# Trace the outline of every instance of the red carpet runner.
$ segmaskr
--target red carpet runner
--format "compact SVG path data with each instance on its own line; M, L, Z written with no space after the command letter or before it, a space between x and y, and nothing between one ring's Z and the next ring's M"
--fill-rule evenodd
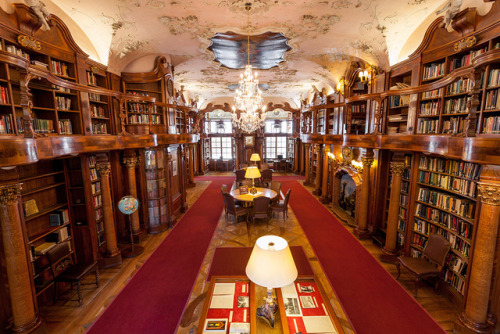
M135 333L174 333L179 323L205 255L223 209L223 202L220 192L220 187L224 183L230 187L235 177L219 177L201 179L213 181L194 204L176 225L157 249L144 264L88 331L93 334Z
M373 257L343 225L298 182L283 180L281 191L285 193L291 187L290 205L315 252L324 271L351 321L354 328L358 334L400 334L421 334L446 333L439 325Z

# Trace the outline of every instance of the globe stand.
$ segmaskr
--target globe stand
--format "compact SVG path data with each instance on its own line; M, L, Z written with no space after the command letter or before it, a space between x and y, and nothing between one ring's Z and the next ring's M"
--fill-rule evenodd
M132 258L138 256L144 252L144 247L138 245L134 245L134 239L132 223L130 217L130 215L137 211L139 205L138 200L131 196L125 196L118 202L118 207L120 211L128 216L129 218L130 249L122 251L122 257L127 258Z

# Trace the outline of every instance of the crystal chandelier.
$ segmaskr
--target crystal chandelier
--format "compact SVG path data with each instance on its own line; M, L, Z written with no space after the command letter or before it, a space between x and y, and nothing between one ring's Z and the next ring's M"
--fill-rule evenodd
M253 132L262 127L263 127L266 119L265 106L263 108L263 99L261 90L259 88L259 82L257 78L257 73L253 73L250 63L249 37L250 33L249 12L251 8L251 3L246 3L245 8L247 11L247 26L248 30L247 39L247 64L244 72L240 76L239 86L235 93L235 105L233 108L232 120L234 125L238 127L243 131L248 133ZM240 115L237 114L237 110L240 110ZM260 108L262 111L258 112Z

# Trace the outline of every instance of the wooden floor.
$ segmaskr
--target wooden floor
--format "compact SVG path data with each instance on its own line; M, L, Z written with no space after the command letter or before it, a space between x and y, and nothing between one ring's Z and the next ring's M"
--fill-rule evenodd
M346 332L351 333L350 325L325 277L315 256L292 212L290 212L287 222L283 222L281 218L275 218L268 228L264 222L255 226L249 235L246 230L246 224L242 223L226 222L222 215L201 269L178 333L193 333L197 326L207 287L205 280L211 258L215 247L233 246L251 246L259 236L269 233L273 233L283 236L293 245L299 245L303 246L315 273L319 278ZM114 268L100 270L100 288L96 290L95 285L84 285L84 303L80 308L75 301L58 301L53 306L50 301L40 307L40 313L47 326L49 333L84 333L127 283L133 275L154 251L168 234L168 231L155 235L149 235L143 243L146 252L135 258L131 259L124 259L123 264ZM454 320L460 315L451 302L442 296L435 294L430 286L422 286L419 291L417 300L444 329L451 333ZM192 204L209 184L205 181L195 183L196 187L188 190L188 205ZM362 240L362 244L377 260L381 254L381 249L369 240ZM399 281L411 294L413 290L413 279L403 272ZM396 270L394 265L381 262L382 266L395 277ZM217 175L234 175L231 173L217 173ZM352 233L352 228L346 226ZM90 284L92 279L88 278Z

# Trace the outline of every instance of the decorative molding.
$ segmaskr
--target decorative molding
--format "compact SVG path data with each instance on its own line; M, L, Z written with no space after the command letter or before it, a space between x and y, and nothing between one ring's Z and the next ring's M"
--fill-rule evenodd
M125 157L123 158L123 162L127 167L128 168L134 169L135 168L139 165L139 160L137 156L132 156L130 157Z
M480 198L482 203L485 204L497 206L500 206L500 186L496 186L487 184L478 184L478 198Z
M467 48L469 48L476 44L477 40L476 36L470 36L465 38L464 38L454 44L454 50L457 52L459 52Z
M349 147L346 146L342 148L342 162L344 165L348 165L351 163L352 159L352 151L350 147Z
M109 176L111 169L111 164L108 162L104 162L96 164L96 169L100 176L109 177Z
M21 196L21 191L22 187L21 183L16 183L18 184L12 184L8 185L0 186L0 204L3 205L9 205L16 204Z
M371 167L374 161L374 158L372 157L363 157L362 156L361 161L363 165L363 170L368 169Z
M42 47L42 44L38 41L36 40L32 37L24 35L19 35L17 38L18 42L24 47L32 49L36 51L41 51Z
M404 162L400 162L398 161L396 162L394 161L390 163L391 173L399 175L402 175L406 167Z

